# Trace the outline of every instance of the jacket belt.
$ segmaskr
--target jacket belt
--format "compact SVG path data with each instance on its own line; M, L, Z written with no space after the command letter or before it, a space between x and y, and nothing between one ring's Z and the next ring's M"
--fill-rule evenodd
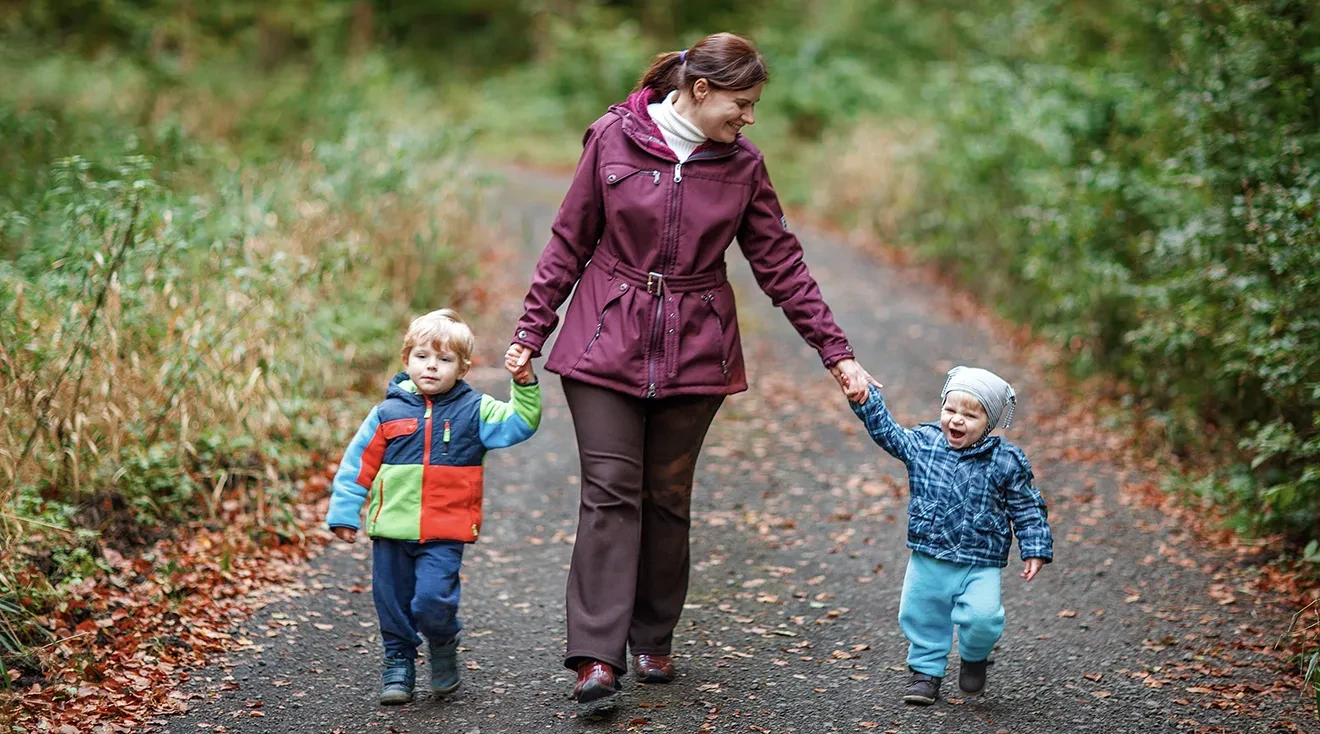
M660 296L667 291L673 293L683 293L707 290L719 287L727 282L727 267L723 262L717 267L703 272L690 274L663 274L656 272L645 272L624 263L610 253L598 252L592 257L592 263L639 289L656 296Z

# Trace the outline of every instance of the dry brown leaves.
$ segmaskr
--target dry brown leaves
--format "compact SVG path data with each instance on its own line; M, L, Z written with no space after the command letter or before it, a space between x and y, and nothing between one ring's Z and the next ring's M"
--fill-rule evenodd
M329 536L316 528L323 517L327 480L333 474L329 469L302 482L302 499L293 511L303 535L286 543L272 533L253 534L256 518L238 511L236 502L217 530L197 523L182 528L133 558L103 547L103 559L113 568L71 588L55 610L35 620L53 634L56 641L38 652L47 673L44 680L28 682L32 675L24 676L2 706L14 731L99 733L141 732L154 717L187 710L179 686L190 678L187 670L205 665L210 655L237 646L229 631L261 602L252 592L291 582L303 572L305 558ZM255 535L269 540L253 541Z

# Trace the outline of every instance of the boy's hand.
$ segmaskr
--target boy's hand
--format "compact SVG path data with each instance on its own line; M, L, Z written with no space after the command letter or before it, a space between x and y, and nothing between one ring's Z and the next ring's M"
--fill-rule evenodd
M506 353L505 367L519 385L530 385L536 381L535 373L530 358L530 352L522 353L527 348L514 344ZM517 351L515 347L522 348Z
M1031 581L1044 566L1044 560L1039 558L1030 558L1025 561L1024 569L1020 575L1027 581Z
M874 385L878 388L883 386L876 380L854 359L845 359L839 361L830 368L830 372L835 378L848 400L855 403L864 404L868 398L870 385Z
M336 527L331 530L339 540L352 544L356 542L357 532L355 529L344 527Z
M531 364L529 363L512 373L514 381L523 386L530 385L536 382L536 376Z
M512 373L530 364L532 355L532 350L524 345L516 343L512 343L506 352L505 367Z

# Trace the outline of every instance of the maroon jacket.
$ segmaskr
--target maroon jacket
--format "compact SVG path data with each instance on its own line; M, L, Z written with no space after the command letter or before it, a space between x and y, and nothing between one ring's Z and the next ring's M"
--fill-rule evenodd
M835 322L803 260L802 246L788 229L759 150L742 136L728 144L706 141L680 165L645 108L662 97L647 88L612 108L586 130L583 153L570 187L552 225L552 235L539 260L513 340L538 353L558 322L556 311L576 284L576 291L545 369L577 380L648 398L688 394L731 394L747 389L733 291L725 276L725 251L736 237L760 285L827 365L852 357L852 348Z

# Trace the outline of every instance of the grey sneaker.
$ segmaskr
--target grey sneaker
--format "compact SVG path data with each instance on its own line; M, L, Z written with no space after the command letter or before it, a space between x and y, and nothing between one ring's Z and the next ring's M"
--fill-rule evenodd
M982 693L985 687L988 667L993 662L987 659L982 661L960 661L959 688L964 694L973 695Z
M905 703L915 705L930 705L935 703L938 698L939 689L943 678L927 675L913 670L903 698Z
M437 696L449 695L459 688L460 682L460 674L457 662L457 654L458 638L456 637L448 643L441 645L428 644L431 672L431 685L433 694Z
M383 705L397 705L407 703L413 700L413 692L415 681L415 663L412 659L400 658L385 658L385 665L382 675L382 686L378 701Z

